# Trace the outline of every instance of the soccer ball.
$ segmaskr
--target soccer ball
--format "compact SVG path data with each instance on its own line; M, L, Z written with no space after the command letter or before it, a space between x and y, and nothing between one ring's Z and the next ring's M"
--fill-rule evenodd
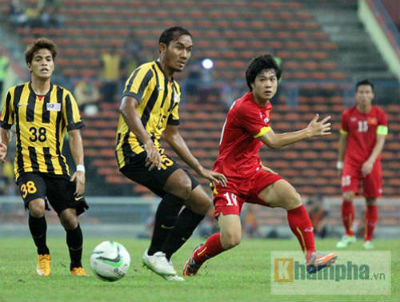
M130 263L130 256L128 252L124 246L119 243L112 241L104 241L97 245L94 249L91 255L90 260L90 264L91 268L96 275L101 279L107 281L116 281L120 279L125 275L128 270Z

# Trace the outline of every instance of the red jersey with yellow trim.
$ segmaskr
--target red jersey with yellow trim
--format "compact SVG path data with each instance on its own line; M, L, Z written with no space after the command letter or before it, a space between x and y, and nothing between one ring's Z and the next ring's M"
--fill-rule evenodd
M221 137L219 151L219 155L214 165L213 170L222 173L229 178L246 178L257 172L261 166L261 162L258 153L263 143L256 137L260 137L271 129L269 125L270 117L272 106L269 100L266 106L260 106L256 104L253 98L253 94L250 92L238 99L232 104L223 127Z
M387 118L384 111L376 106L372 106L370 111L367 113L361 113L355 106L343 111L342 118L341 133L347 133L347 143L345 159L345 164L350 164L354 166L359 167L368 159L376 143L377 131L378 126L382 125L387 127ZM380 160L380 156L378 156L377 161Z

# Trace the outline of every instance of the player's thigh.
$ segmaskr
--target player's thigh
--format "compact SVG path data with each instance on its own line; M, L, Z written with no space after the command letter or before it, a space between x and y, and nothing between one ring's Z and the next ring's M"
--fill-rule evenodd
M166 155L162 155L162 164L160 170L156 169L149 171L147 166L145 166L146 152L143 152L131 158L127 164L120 170L126 177L146 187L159 196L162 197L168 192L186 200L189 196L192 184L191 178L175 161Z
M203 187L199 184L192 190L190 194L188 199L185 201L185 205L189 208L194 212L198 214L204 215L207 214L208 210L210 209L211 203L211 198L206 192Z
M345 199L348 200L353 200L355 195L360 193L359 192L359 186L361 178L361 172L357 168L350 165L345 165L342 173L341 184L341 189L343 193L343 197L346 198L352 198L350 199ZM349 192L345 196L345 192Z
M57 213L63 226L68 229L72 229L77 226L76 210L75 208L79 207L79 203L75 202L75 197L76 183L71 181L67 178L48 175L46 180L48 187L47 195L49 202L53 208Z
M220 229L221 237L221 241L223 248L228 249L226 248L231 248L239 244L241 240L241 235L242 229L241 225L240 216L235 214L231 214L225 215L221 213L218 218L218 222Z
M49 209L46 200L46 196L47 186L45 181L41 175L33 173L27 173L22 175L18 178L17 183L21 196L24 202L25 208L29 209L32 216L37 217L43 217L45 209Z
M63 210L60 212L59 217L61 223L66 230L74 230L78 225L79 224L75 208L67 208Z
M366 177L363 179L363 183L364 197L369 198L376 198L382 196L382 172L380 162L378 162L374 167L370 174Z
M181 168L179 168L172 172L168 178L163 188L163 190L174 195L186 200L188 199L191 193L192 189L192 183L190 178L188 174Z
M268 206L273 207L279 207L284 208L288 210L295 208L301 205L301 198L295 189L290 183L283 179L282 179L273 183L259 192L258 197L265 202Z

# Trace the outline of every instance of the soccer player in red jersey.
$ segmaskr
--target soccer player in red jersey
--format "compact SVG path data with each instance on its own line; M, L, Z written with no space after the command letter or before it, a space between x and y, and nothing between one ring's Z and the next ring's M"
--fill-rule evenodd
M376 203L376 199L382 195L382 172L380 155L383 149L386 136L388 132L387 122L387 118L383 110L371 104L374 97L374 84L367 80L364 80L357 83L355 93L356 105L344 111L342 115L342 122L340 135L337 168L342 177L342 190L343 194L342 213L342 218L346 233L337 244L337 248L344 248L357 240L352 229L352 225L354 218L354 207L352 202L356 194L359 194L359 183L363 182L363 194L366 199L367 207L365 217L365 230L363 247L367 249L373 248L372 240L373 234L378 218L378 211Z
M287 210L289 226L298 239L302 249L305 254L308 272L313 273L333 263L338 256L334 253L323 255L315 251L313 228L309 217L299 195L292 185L262 163L257 153L263 144L274 150L307 138L317 136L324 136L330 134L331 125L329 121L329 116L320 121L317 113L307 127L299 131L280 134L276 134L269 125L272 106L270 101L277 91L278 81L282 72L271 55L263 55L252 60L246 72L246 80L250 91L234 102L229 111L222 131L218 158L214 165L213 170L225 175L228 181L226 188L215 183L214 196L215 216L218 220L220 232L211 235L205 243L195 249L193 253L184 266L183 274L188 276L195 275L202 264L207 260L239 244L241 239L241 229L240 214L243 203L247 202L272 207L280 207Z

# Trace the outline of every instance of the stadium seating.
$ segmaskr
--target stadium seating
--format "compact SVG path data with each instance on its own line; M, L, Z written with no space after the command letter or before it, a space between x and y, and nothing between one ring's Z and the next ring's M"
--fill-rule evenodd
M100 73L100 55L112 45L122 48L132 28L144 47L144 57L153 57L156 50L158 35L165 27L175 25L178 19L180 24L189 28L194 36L194 58L211 57L216 65L213 74L217 85L232 83L239 77L243 77L244 70L251 58L262 53L270 52L282 59L284 71L282 86L290 88L291 83L303 83L298 88L297 106L291 107L289 103L290 96L282 93L273 110L272 126L277 133L305 127L315 112L332 115L335 133L326 138L309 140L278 151L263 148L260 154L265 163L289 180L301 193L309 196L319 193L325 196L340 195L340 181L335 172L336 153L340 116L346 102L342 91L346 88L341 83L349 80L332 55L338 48L337 44L332 42L312 15L304 9L301 1L261 1L229 0L213 1L178 0L160 1L119 0L113 1L87 0L63 1L61 13L66 17L62 28L36 29L20 28L16 31L24 43L30 42L35 36L44 35L55 40L60 47L60 54L57 63L63 74L75 78L86 72ZM103 194L113 189L122 194L132 194L132 190L139 195L149 195L149 191L141 186L134 184L121 175L117 169L113 150L118 117L118 104L103 103L97 116L85 116L87 128L83 131L87 160L91 163L93 178L101 184L92 194ZM207 168L211 168L216 157L220 132L227 109L218 96L212 95L206 103L195 104L189 99L181 107L182 133L192 151ZM390 132L383 156L384 196L395 196L399 194L398 174L400 163L394 160L399 149L400 127L394 123L399 113L399 105L387 105L385 109L389 115Z

